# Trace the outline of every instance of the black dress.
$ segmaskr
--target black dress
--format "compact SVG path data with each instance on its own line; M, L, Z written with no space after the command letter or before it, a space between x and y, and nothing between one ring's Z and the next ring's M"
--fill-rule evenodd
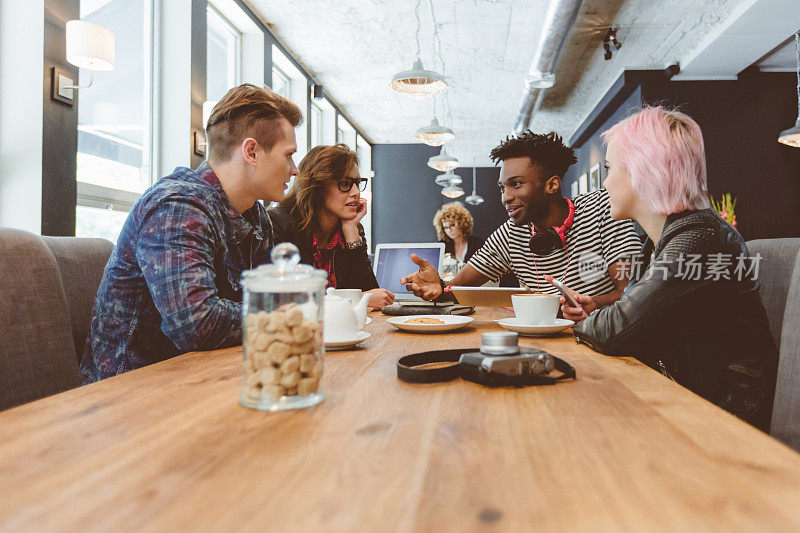
M467 263L471 257L483 244L482 240L475 236L471 236L467 238L467 249L463 263ZM441 241L445 244L445 253L449 253L456 257L454 241L448 237Z

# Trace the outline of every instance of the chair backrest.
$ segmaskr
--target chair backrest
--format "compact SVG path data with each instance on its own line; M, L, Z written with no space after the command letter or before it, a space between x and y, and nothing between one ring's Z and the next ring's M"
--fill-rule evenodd
M90 325L91 316L97 291L103 275L104 270L114 246L109 240L95 238L56 237L43 237L44 241L56 259L70 312L71 327L77 360L79 364L84 350Z
M79 384L78 368L71 331L70 317L56 259L39 236L20 230L0 228L0 286L3 296L0 300L0 394L0 410L73 388Z
M787 295L783 323L775 400L771 428L771 434L796 450L800 452L800 253L798 251Z
M748 251L754 256L759 253L761 257L758 274L759 290L762 302L766 311L774 339L779 350L781 346L785 311L791 278L796 266L796 258L800 249L800 238L786 238L782 239L763 239L747 241Z
M779 349L779 361L774 404L770 431L773 436L800 452L800 238L754 240L747 243L750 254L761 254L758 276L760 295L766 310L772 331Z

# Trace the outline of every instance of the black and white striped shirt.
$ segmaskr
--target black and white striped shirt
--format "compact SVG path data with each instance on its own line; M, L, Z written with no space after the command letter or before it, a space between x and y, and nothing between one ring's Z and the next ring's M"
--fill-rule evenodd
M496 230L470 259L469 264L482 274L494 280L509 271L513 272L522 283L535 291L546 293L557 293L557 289L545 281L543 276L547 274L564 281L566 286L580 293L592 296L614 291L615 287L608 273L608 266L622 258L638 255L642 245L631 220L616 221L610 218L609 195L604 188L574 198L575 214L573 223L566 235L566 248L546 256L535 255L530 251L531 224L516 226L511 218Z

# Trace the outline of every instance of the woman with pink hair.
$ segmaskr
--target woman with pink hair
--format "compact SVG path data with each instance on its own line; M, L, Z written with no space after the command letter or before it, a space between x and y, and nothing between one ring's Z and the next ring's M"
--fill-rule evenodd
M619 302L594 310L589 297L573 293L582 310L568 305L562 298L563 316L580 322L574 327L577 339L608 355L633 356L691 390L764 431L769 431L777 367L777 353L756 285L757 269L740 234L709 207L703 135L697 123L684 113L652 106L624 120L605 132L607 180L603 183L610 196L611 218L618 219L634 218L648 234L640 256L633 264L631 278Z

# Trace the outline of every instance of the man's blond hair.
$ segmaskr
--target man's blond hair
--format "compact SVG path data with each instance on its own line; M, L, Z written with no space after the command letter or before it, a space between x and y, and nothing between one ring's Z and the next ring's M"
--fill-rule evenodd
M259 87L253 84L245 83L229 90L223 98L214 106L206 127L208 146L208 160L223 162L229 160L234 150L245 138L253 137L265 151L269 151L279 138L280 126L280 119L286 119L294 128L302 122L302 113L296 104L266 88Z

